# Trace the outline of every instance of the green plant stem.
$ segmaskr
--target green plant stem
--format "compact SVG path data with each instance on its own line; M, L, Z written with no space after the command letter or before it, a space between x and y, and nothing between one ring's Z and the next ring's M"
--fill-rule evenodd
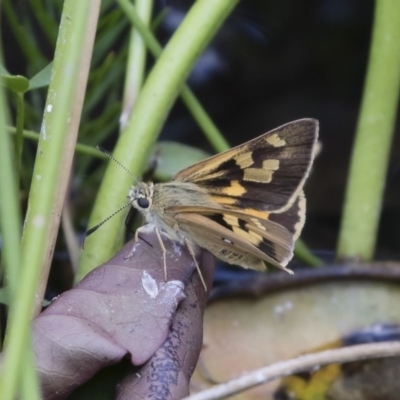
M367 74L353 151L342 219L337 252L339 258L362 260L370 260L373 256L375 248L384 187L397 109L400 84L400 2L396 0L376 0L375 5L375 13L371 47Z
M6 129L6 117L9 113L5 100L4 90L2 85L0 85L0 188L0 228L2 240L2 256L1 261L2 265L5 269L5 275L8 288L8 294L11 302L16 295L16 291L19 284L20 264L21 217L20 210L20 200L18 194L18 182L16 170L17 168L15 161L15 147L12 142L11 138Z
M121 130L123 130L131 115L137 97L143 84L144 74L146 63L146 58L147 50L142 37L135 27L132 24L128 52L128 60L127 64L124 91L122 111L120 119L120 124ZM149 25L153 6L153 0L135 0L138 16L146 27Z
M28 343L25 347L26 351L25 350L24 361L22 368L22 375L23 383L21 387L21 400L41 400L41 392L40 387L38 383L38 372L36 369L34 352L33 351L32 344Z
M53 250L72 160L91 55L100 4L99 0L79 2L72 0L65 0L53 65L53 78L49 88L44 117L34 170L22 242L21 276L15 299L10 309L5 356L3 367L3 378L0 396L1 400L11 400L15 398L18 382L21 375L26 345L28 341L29 323L34 311L33 306L37 309L42 300L43 288L46 283L45 279L47 268ZM37 288L40 281L41 287Z
M295 244L295 248L294 250L295 256L307 265L309 266L316 267L320 267L324 265L323 261L312 253L306 245L301 239L298 239Z
M101 159L105 160L109 158L106 156L101 152L92 146L83 144L77 143L75 147L75 150L79 153L95 157ZM27 139L35 141L39 141L40 137L38 133L34 131L27 130L23 130L23 137ZM10 133L16 133L16 128L11 126L7 126L6 131Z
M180 94L184 103L192 114L193 117L203 131L203 132L214 148L218 152L222 152L230 147L228 143L213 122L187 85L183 85ZM143 22L135 8L128 0L117 0L131 22L140 33L147 46L154 57L157 58L162 54L162 48L149 28ZM238 3L234 0L233 4Z
M133 174L139 177L145 166L152 147L180 89L197 59L225 19L237 4L237 0L198 0L192 7L164 50L148 77L141 93L137 101L130 120L120 138L114 152L114 156L131 170ZM120 245L120 241L124 215L117 215L107 222L107 226L97 231L86 240L85 247L77 279L81 278L91 270L112 256ZM93 226L103 220L119 207L126 196L131 180L129 175L121 172L119 167L113 163L109 163L105 176L101 185L88 227Z
M17 289L20 281L21 239L21 229L20 200L18 194L18 182L17 165L13 161L16 147L12 145L10 136L6 130L6 116L9 115L2 86L0 84L0 140L1 144L0 149L0 229L2 240L2 267L5 267L5 275L7 286L7 291L9 304L13 304L17 301L18 297ZM31 362L26 364L25 374L21 377L21 387L25 389L29 388L34 393L38 392L38 386L37 381L29 379L36 374ZM4 385L5 378L3 373L0 378L0 394L1 389ZM0 64L2 64L2 58L0 52Z
M17 165L18 177L19 177L21 166L22 157L23 141L23 137L24 115L24 93L16 93L16 104L17 102L16 109L16 129L15 150ZM19 178L17 178L17 182L19 182Z

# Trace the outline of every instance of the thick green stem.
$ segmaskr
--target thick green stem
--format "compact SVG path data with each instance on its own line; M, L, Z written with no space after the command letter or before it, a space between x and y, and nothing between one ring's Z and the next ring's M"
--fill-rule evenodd
M115 149L114 156L124 164L129 167L133 174L139 177L146 165L152 147L172 105L177 95L195 62L238 1L234 0L197 0L161 55L148 77L135 106L132 116ZM93 226L106 218L124 202L131 180L130 176L126 174L114 163L110 163L99 191L94 209L91 216L89 226ZM120 245L117 237L123 228L123 215L117 215L104 226L87 239L78 280L92 269L112 256Z
M372 258L374 253L386 174L395 122L400 84L400 0L377 0L376 4L372 40L367 74L351 162L350 171L346 192L346 196L337 252L339 258L368 260Z
M91 55L100 4L100 0L83 1L65 0L53 66L52 79L49 89L33 175L22 243L21 276L15 299L10 309L8 339L3 367L3 378L0 396L1 400L10 400L15 398L28 340L29 324L34 310L41 302L46 279L47 268L54 248L55 240L73 156L87 76L90 65ZM39 281L42 286L38 289Z
M221 152L227 150L230 146L213 122L187 85L183 85L180 94L184 103L192 114L195 121L196 121L211 144L217 152ZM154 57L158 58L162 52L162 48L151 31L143 22L135 8L128 0L118 0L118 1L128 17L135 27L140 33L147 46Z

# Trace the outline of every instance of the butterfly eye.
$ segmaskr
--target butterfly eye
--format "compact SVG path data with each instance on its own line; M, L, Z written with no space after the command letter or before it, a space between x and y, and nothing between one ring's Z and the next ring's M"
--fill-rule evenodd
M141 208L145 209L149 207L150 203L148 199L144 197L142 197L137 200L138 207L139 206Z

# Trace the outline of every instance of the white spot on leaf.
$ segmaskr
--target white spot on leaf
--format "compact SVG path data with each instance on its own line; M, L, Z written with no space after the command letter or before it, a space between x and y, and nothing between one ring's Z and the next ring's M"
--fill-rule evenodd
M34 217L32 221L34 227L39 228L43 227L44 225L45 220L43 216L37 215L39 216Z
M153 299L157 297L159 292L159 288L158 288L156 280L148 273L145 271L143 271L142 278L142 283L143 287L149 296Z

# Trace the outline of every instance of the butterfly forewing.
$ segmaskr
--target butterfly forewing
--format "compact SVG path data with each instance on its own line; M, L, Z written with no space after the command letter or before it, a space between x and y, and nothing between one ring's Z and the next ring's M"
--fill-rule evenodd
M283 210L290 208L298 195L308 174L311 165L318 126L317 121L312 119L302 119L282 126L244 144L189 167L177 174L173 179L194 183L206 190L218 204L234 209L247 209L264 212Z

